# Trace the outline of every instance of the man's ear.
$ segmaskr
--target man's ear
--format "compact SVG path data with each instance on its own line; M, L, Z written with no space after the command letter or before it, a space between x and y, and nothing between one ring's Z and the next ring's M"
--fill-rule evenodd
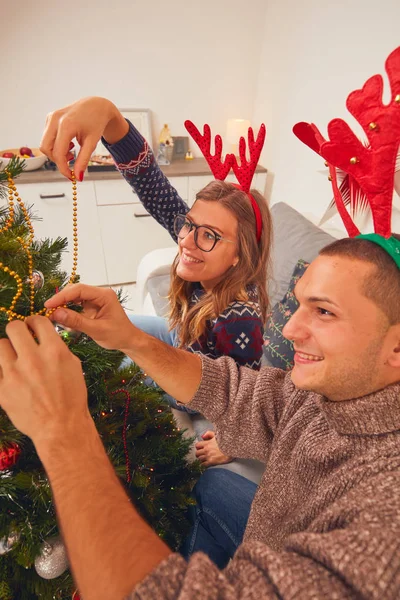
M393 327L393 331L391 333L391 350L390 354L388 358L388 364L393 367L400 368L400 324L398 324Z

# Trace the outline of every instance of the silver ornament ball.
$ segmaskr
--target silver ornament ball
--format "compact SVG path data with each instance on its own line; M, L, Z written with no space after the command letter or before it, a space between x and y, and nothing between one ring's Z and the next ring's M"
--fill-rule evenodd
M60 537L53 537L46 540L42 546L40 554L35 558L35 569L39 576L45 579L53 579L63 574L68 569L68 560L65 547Z
M43 288L44 284L44 276L42 272L38 270L33 270L32 273L32 277L33 285L35 290L39 290ZM27 278L26 283L29 283L29 278Z

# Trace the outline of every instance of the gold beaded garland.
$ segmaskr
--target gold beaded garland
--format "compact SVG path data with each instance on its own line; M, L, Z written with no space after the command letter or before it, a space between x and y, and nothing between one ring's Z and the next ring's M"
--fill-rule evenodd
M10 174L6 170L8 181L8 193L9 215L5 224L0 230L0 233L6 232L12 225L14 221L15 211L15 200L19 204L29 231L28 241L18 236L17 240L25 251L28 262L28 278L30 289L30 315L44 315L49 317L59 307L48 310L44 308L34 313L34 303L35 291L33 275L33 260L30 248L34 238L34 230L27 210L17 191L15 184ZM73 266L68 283L73 283L76 277L78 259L77 194L76 180L74 171L71 171L72 188L73 192L73 199L72 203L73 207ZM24 321L26 317L15 312L14 308L23 291L23 285L22 278L14 271L0 262L0 268L14 278L16 283L17 289L9 308L4 307L0 307L0 311L6 313L9 321L16 319Z

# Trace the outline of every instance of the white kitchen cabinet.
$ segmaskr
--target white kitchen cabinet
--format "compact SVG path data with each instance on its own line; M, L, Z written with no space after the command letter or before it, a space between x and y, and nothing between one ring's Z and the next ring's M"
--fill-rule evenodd
M116 206L98 206L101 236L103 241L107 279L108 284L118 284L135 281L138 264L146 253L157 248L169 247L174 243L168 232L151 217L140 204Z
M68 251L63 253L61 266L69 275L72 268L73 237L72 210L72 185L69 181L34 183L20 183L17 178L16 183L19 195L26 206L33 205L33 210L41 220L33 221L35 235L37 239L64 237L68 238ZM99 285L107 283L105 261L98 218L98 212L93 182L79 184L78 191L78 271L82 282L93 285Z

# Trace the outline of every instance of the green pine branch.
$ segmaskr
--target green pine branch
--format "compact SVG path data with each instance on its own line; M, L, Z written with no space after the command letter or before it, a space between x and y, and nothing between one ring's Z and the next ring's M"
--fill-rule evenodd
M10 161L7 165L6 170L0 170L0 199L6 197L7 195L8 181L8 177L7 173L9 173L14 180L22 173L24 169L26 164L25 160L21 160L20 158L14 157ZM1 168L1 162L0 163ZM1 156L0 160L1 161Z

